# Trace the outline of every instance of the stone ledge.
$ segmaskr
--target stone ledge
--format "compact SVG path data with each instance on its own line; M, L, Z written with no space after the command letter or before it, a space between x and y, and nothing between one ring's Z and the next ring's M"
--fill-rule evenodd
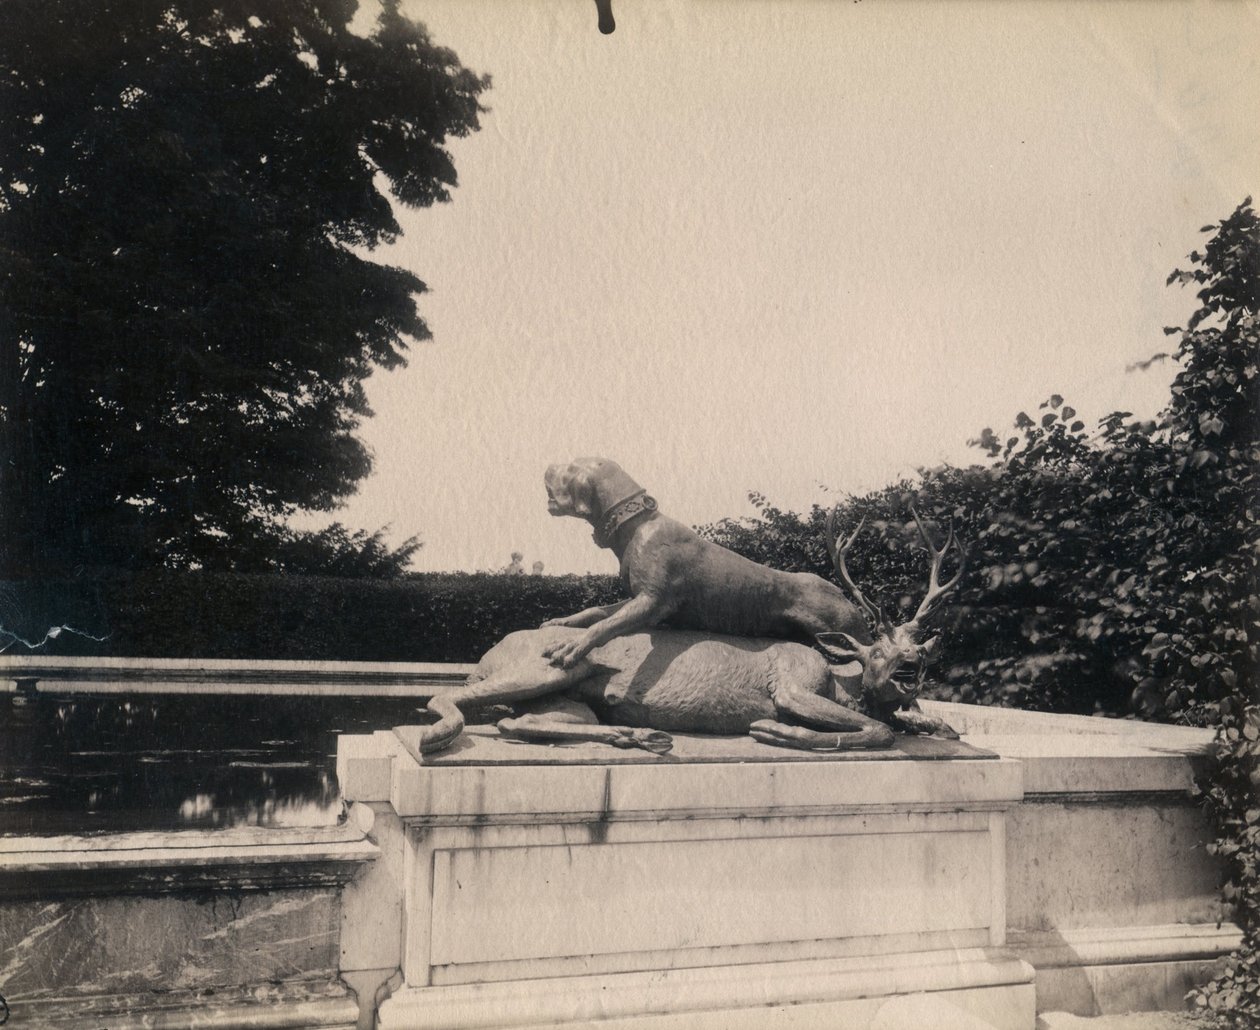
M80 1030L87 1027L115 1030L186 1030L193 1027L217 1027L245 1030L348 1030L356 1026L360 1008L350 991L340 981L294 981L253 986L190 991L155 990L138 994L65 995L33 1003L13 1002L12 1024L25 1030Z
M356 826L284 830L182 831L109 835L98 837L29 837L0 839L0 897L7 898L126 894L215 889L260 890L297 886L341 886L348 882L365 862L374 860L380 852Z
M599 1025L624 1020L637 1023L659 1016L686 1026L726 1026L734 1013L754 1020L750 1025L769 1025L771 1011L787 1006L796 1011L876 998L876 1010L888 997L926 992L941 993L989 988L1016 992L1013 1007L1021 1016L1006 1025L1032 1026L1032 967L1003 949L976 948L934 953L920 952L862 959L789 961L702 969L667 970L588 977L570 977L444 987L404 988L379 1008L379 1030L446 1030L452 1026L489 1028L552 1025Z
M1020 763L969 749L946 759L940 742L907 741L904 751L891 754L876 752L838 761L790 752L785 759L777 750L747 738L708 739L678 735L679 745L692 751L688 756L644 756L648 761L618 762L619 751L597 745L554 747L511 744L489 727L472 727L457 743L457 753L420 762L379 734L361 738L343 737L339 773L346 798L366 802L390 801L396 813L408 822L461 825L490 822L660 820L782 817L884 811L991 810L1008 808L1022 797ZM941 760L913 762L914 749L936 749ZM389 796L377 795L389 783Z
M435 693L461 685L475 666L444 663L383 663L281 660L181 659L72 657L60 658L8 655L0 657L0 692L63 694L80 693L209 694L240 695L279 694L294 695L402 697L425 701Z
M1044 969L1151 962L1168 962L1206 959L1211 960L1227 955L1241 944L1241 930L1232 923L1212 924L1171 924L1151 926L1109 927L1033 932L1011 930L1008 934L1008 947L1040 971Z
M1115 803L1145 795L1146 801L1160 794L1185 798L1193 785L1197 767L1212 746L1213 730L1092 717L1031 712L924 700L923 710L945 719L959 731L967 743L1024 763L1025 802Z

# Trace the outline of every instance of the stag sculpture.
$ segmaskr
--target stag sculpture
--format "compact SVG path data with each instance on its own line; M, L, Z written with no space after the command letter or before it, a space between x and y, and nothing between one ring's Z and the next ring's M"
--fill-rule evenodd
M871 623L873 639L869 644L841 630L817 634L814 641L826 655L839 663L836 672L841 675L861 674L860 693L862 709L879 720L919 732L956 734L938 720L931 719L918 710L917 701L928 665L938 656L940 636L922 640L926 621L963 577L966 556L956 538L951 520L944 543L937 549L916 509L910 508L922 540L932 559L926 595L910 621L896 627L863 593L849 573L846 562L847 553L865 525L865 517L843 542L835 532L836 507L828 514L825 525L825 543L840 580ZM958 566L953 576L943 584L940 578L945 559L952 547L958 551Z
M894 737L887 725L863 713L835 679L824 656L809 646L789 641L664 629L628 634L598 648L571 666L559 666L544 657L548 647L574 638L575 627L544 627L510 634L485 655L464 686L432 698L427 709L440 717L433 725L400 728L399 736L421 755L448 747L462 732L465 709L512 703L518 716L498 722L500 732L512 738L548 742L597 742L664 753L672 746L669 731L731 735L747 733L764 743L810 750L847 750L891 747Z

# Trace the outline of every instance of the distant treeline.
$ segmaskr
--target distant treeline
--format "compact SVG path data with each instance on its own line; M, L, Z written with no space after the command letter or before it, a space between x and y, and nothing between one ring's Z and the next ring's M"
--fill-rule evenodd
M85 572L74 579L0 583L0 645L8 654L247 659L474 662L508 632L537 626L544 620L624 598L623 588L613 576L535 576L447 573L412 574L393 580L384 580L160 570L138 573L109 570Z

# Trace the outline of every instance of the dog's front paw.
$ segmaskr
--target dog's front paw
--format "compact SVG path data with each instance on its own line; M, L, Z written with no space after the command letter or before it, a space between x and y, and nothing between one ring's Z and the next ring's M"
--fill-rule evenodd
M556 642L544 650L543 654L549 661L553 665L568 669L577 664L590 651L591 646L580 638Z

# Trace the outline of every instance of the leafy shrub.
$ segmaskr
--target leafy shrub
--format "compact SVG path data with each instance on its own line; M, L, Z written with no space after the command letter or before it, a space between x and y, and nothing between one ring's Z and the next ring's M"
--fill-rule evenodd
M1260 473L1260 224L1248 198L1228 219L1203 229L1213 237L1168 283L1196 284L1199 304L1186 325L1165 330L1180 340L1170 357L1180 365L1167 406L1156 420L1136 420L1127 412L1112 413L1090 431L1061 396L1050 396L1035 417L1021 411L1005 438L986 428L972 443L987 455L987 464L924 470L913 480L840 503L837 520L846 531L865 516L874 532L855 543L849 564L859 585L905 619L918 591L907 513L911 504L939 526L952 519L970 548L970 568L953 603L940 614L949 661L933 691L949 699L1057 711L1129 715L1218 727L1218 761L1201 782L1203 801L1219 835L1210 849L1227 863L1226 896L1246 937L1225 974L1191 997L1238 1026L1260 1025L1260 873L1260 754L1256 675L1260 651ZM759 517L704 526L705 535L757 560L783 568L828 572L820 538L825 513L817 506L804 515L779 510L754 494Z

